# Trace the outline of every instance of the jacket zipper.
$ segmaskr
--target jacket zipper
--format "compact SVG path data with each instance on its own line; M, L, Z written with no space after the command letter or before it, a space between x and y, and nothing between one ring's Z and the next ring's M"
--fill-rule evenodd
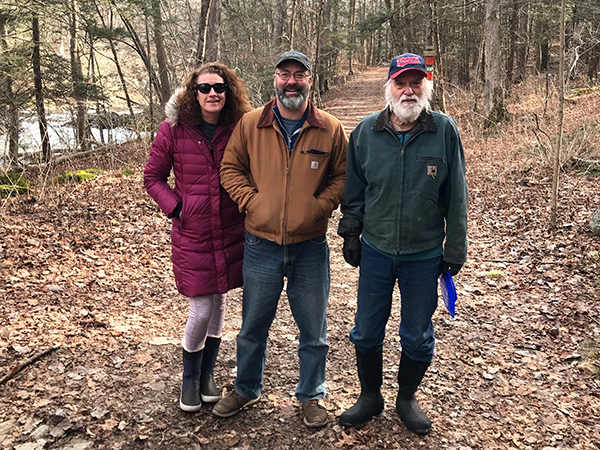
M290 169L292 161L293 148L290 152L290 146L292 141L292 137L288 137L288 150L286 153L286 176L284 190L283 203L284 201L283 208L284 212L282 216L282 245L286 245L286 221L288 209L286 206L287 194L289 182L290 174ZM304 127L303 126L291 135L293 136L297 134L296 142L297 144ZM280 129L279 131L282 137L284 137ZM281 126L277 120L279 128Z
M397 134L393 129L386 125L386 129L394 136L400 146L401 150L402 166L402 174L400 190L400 195L398 208L397 223L397 233L398 239L396 251L399 252L400 240L401 232L400 234L403 205L401 200L404 196L404 186L405 174L406 166L403 160L405 153L405 149L408 145L411 142L423 132L422 128L417 129L415 134L411 133L407 142L403 145L401 144Z

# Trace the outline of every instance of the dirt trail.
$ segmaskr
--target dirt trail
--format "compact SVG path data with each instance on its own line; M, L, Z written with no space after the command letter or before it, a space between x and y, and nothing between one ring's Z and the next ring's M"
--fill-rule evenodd
M327 92L323 97L324 109L339 119L344 125L349 134L362 118L368 114L382 109L385 105L383 90L383 86L387 78L387 67L374 67L359 73L349 78L346 84L335 88Z
M435 359L417 396L433 421L433 433L422 439L407 433L393 408L400 348L397 330L400 314L398 292L386 333L383 393L387 407L379 417L358 429L344 429L337 424L337 416L354 403L359 391L353 347L348 340L355 310L358 271L343 262L340 239L335 233L339 212L334 213L328 235L331 249L332 286L328 316L329 352L326 406L333 420L321 430L305 429L294 393L298 378L297 331L284 296L271 331L262 402L230 419L217 419L207 406L195 414L184 413L177 408L180 377L180 341L187 314L187 301L175 291L170 262L169 223L142 188L142 169L149 148L129 145L107 155L76 162L79 168L104 168L107 173L86 184L60 186L3 203L0 219L0 378L36 353L59 344L61 348L26 367L0 388L0 450L64 449L430 449L466 450L473 449L591 450L600 448L600 378L592 373L600 339L600 240L589 233L586 225L592 211L600 205L599 178L568 169L562 173L560 227L554 234L548 231L549 170L522 147L528 140L517 117L485 139L473 133L467 113L456 114L466 150L470 196L469 261L456 279L459 301L454 320L440 306L434 317L437 341ZM358 73L354 79L324 95L325 108L351 129L364 115L382 108L386 67ZM216 380L230 391L235 374L235 337L241 325L241 290L230 293ZM588 117L600 108L600 102L590 95L569 106L573 117ZM135 171L131 177L121 172L125 168Z

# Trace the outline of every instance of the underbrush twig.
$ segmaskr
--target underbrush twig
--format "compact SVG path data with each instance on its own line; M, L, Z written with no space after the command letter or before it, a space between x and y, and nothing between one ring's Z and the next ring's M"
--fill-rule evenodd
M45 350L33 356L21 364L16 366L6 375L0 379L0 385L4 384L12 378L19 372L26 367L30 365L45 356L51 353L60 348L60 346L56 346Z

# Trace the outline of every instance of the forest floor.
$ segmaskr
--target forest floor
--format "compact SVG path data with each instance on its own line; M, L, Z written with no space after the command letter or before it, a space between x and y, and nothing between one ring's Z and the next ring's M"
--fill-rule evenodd
M180 341L188 311L187 300L175 290L170 261L169 223L142 187L142 171L149 147L131 143L97 157L74 161L38 176L36 193L3 201L0 211L0 450L75 449L487 449L600 449L600 239L588 230L589 217L600 205L600 176L567 164L560 174L558 228L549 231L551 171L541 154L543 148L535 136L534 113L543 118L544 96L522 86L521 97L509 108L512 120L483 135L469 106L469 93L456 91L448 111L458 122L466 152L470 202L468 262L455 280L458 293L457 314L452 319L441 304L435 314L436 355L417 395L433 422L433 431L423 439L407 432L393 408L399 357L399 296L397 291L384 349L384 413L358 429L340 427L337 417L355 401L359 392L353 347L348 339L355 311L358 271L344 262L336 229L340 211L335 212L328 235L331 251L332 280L328 317L329 353L325 405L332 419L322 430L306 429L294 393L298 379L297 330L283 293L278 315L271 329L262 401L228 420L215 417L209 404L196 414L183 413L178 406L181 365ZM324 96L324 108L341 119L350 131L365 114L381 109L387 67L366 70ZM216 380L224 390L232 390L236 364L236 336L241 324L241 290L230 292ZM600 117L600 96L591 92L568 101L565 125L570 141L582 127L589 132L582 138L589 146ZM80 184L56 185L55 175L72 168L99 168L106 171L95 180ZM551 135L548 118L538 127Z

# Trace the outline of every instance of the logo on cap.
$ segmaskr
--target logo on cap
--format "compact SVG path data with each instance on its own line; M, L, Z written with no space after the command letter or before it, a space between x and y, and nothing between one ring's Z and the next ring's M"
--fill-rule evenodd
M399 57L396 62L397 67L403 67L408 64L413 64L420 65L421 61L416 57L409 56L407 57Z

